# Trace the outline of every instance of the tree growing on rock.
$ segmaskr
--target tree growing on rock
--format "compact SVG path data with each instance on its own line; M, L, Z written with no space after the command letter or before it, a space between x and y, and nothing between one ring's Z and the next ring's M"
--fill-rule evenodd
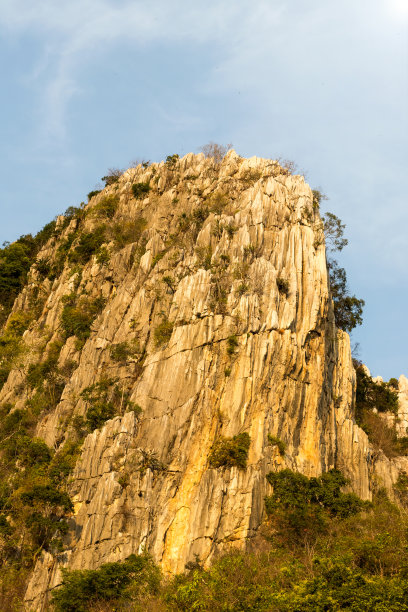
M347 277L345 269L340 267L336 260L328 257L327 261L330 283L331 296L333 300L335 321L337 327L349 333L358 325L362 325L362 320L363 308L365 304L364 300L358 298L354 295L350 295L347 283ZM327 251L332 253L341 250L348 244L348 240L344 236L345 224L333 213L327 212L322 217Z

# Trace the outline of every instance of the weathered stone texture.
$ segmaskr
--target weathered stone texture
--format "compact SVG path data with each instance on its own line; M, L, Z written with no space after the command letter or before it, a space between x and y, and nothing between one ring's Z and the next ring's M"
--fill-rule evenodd
M120 378L131 390L131 399L143 408L140 418L130 412L113 419L87 437L75 469L71 491L76 506L64 554L52 564L47 554L37 565L27 592L28 605L40 607L44 592L60 583L59 567L92 568L147 549L168 573L180 572L196 555L207 564L214 554L231 546L241 547L256 534L264 515L263 498L267 492L266 473L286 466L312 476L336 466L350 479L353 490L364 498L371 498L373 463L366 434L354 423L352 403L355 380L348 335L335 328L329 289L320 218L313 205L312 192L302 177L283 173L275 162L254 158L244 160L231 151L219 167L201 155L186 155L172 171L162 163L152 167L127 170L118 183L121 219L128 221L143 216L146 220L146 251L137 262L133 244L113 255L107 268L92 262L84 270L80 287L94 295L104 294L108 301L81 353L76 353L73 339L69 339L60 356L61 363L73 358L79 361L58 407L41 421L37 432L50 444L61 444L68 417L85 412L79 393L105 371ZM218 435L229 436L248 431L251 439L247 469L209 467L210 448ZM46 325L52 337L57 333L62 296L74 288L67 269L51 286L39 325ZM142 369L131 360L124 366L110 361L110 345L135 338L145 353ZM195 233L193 217L183 233L179 229L179 216L208 204L211 210ZM174 326L169 342L156 347L153 332L165 315ZM156 185L142 202L130 196L131 183L149 180ZM389 487L399 474L384 457L376 477ZM13 373L1 393L4 400L12 398L19 373ZM284 458L268 441L268 433L279 437L287 444ZM233 335L238 343L232 355L228 354L228 340ZM213 202L216 193L224 198L218 215ZM27 342L35 343L39 329L27 332ZM288 282L288 292L278 290L278 278ZM167 274L175 281L172 288L162 280ZM147 455L152 467L143 467ZM202 263L207 254L212 265Z

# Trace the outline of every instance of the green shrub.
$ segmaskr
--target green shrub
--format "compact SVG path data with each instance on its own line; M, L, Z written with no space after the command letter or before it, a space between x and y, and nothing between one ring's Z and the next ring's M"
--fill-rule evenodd
M270 434L268 434L268 441L272 446L276 446L278 449L280 455L284 457L286 449L286 444L280 438L273 436Z
M148 468L153 472L161 472L166 470L166 466L157 458L157 453L154 451L140 449L141 455L141 459L138 464L138 469L143 476Z
M246 283L242 283L238 286L237 291L237 295L241 297L243 295L248 291L249 287Z
M35 262L37 255L40 250L55 234L56 221L54 220L44 226L34 237L30 234L22 236L17 240L11 244L6 242L0 250L0 305L5 309L1 312L0 321L0 325L4 322L10 311L16 297L26 282L28 272L31 265Z
M338 328L350 333L356 326L362 324L362 318L363 308L365 304L364 300L359 299L355 296L350 296L348 290L346 273L345 269L339 267L336 260L328 260L328 267L330 282L330 290L333 301L335 321Z
M100 193L101 193L101 190L95 190L91 191L87 194L88 202L94 197Z
M126 407L126 411L132 412L136 415L134 416L139 416L143 411L142 407L138 404L133 402L128 401Z
M7 313L10 310L15 298L23 286L26 280L27 274L34 257L34 247L22 237L14 243L7 245L2 249L0 249L0 304L5 308Z
M98 264L105 265L109 263L110 259L110 255L109 251L106 247L102 246L99 250L97 255L96 256L96 260Z
M56 612L87 612L93 606L104 603L111 603L114 610L119 601L134 600L143 593L155 593L158 589L160 582L160 571L150 558L144 555L132 555L122 562L107 563L94 570L78 570L70 571L63 569L63 584L54 591L51 598Z
M64 305L61 317L61 323L65 334L65 338L72 336L76 336L80 341L85 342L90 335L91 325L103 308L106 301L102 298L95 298L93 299L82 296L78 298L75 294L70 294L62 298Z
M38 502L42 504L49 504L52 506L58 506L67 511L73 511L73 506L69 496L65 493L60 491L51 485L46 485L35 485L30 489L22 493L21 496L22 501L27 504L32 505Z
M57 543L58 537L65 534L68 528L66 521L63 518L65 514L73 510L72 502L67 494L51 484L35 485L20 494L20 498L22 502L26 507L24 514L24 521L35 546L49 550L53 548Z
M112 360L119 363L123 363L127 361L130 357L134 357L138 352L138 345L134 342L124 341L124 342L113 344L110 349L110 353Z
M87 427L88 431L93 431L102 427L106 421L121 413L123 413L127 410L134 410L137 414L141 411L140 407L129 401L129 392L115 384L116 380L112 378L108 378L104 377L98 382L86 388L81 392L81 396L87 404L87 409L83 423ZM80 423L78 428L83 427Z
M125 472L118 478L118 481L119 485L123 488L127 488L128 485L129 487L130 481L130 477L129 473Z
M330 517L338 517L343 519L356 514L365 508L370 507L369 502L365 502L352 493L344 493L340 490L348 483L340 471L333 469L319 477L309 478L302 474L285 469L278 472L270 472L267 476L267 480L273 487L273 494L265 498L265 505L267 514L274 517L279 531L293 537L315 538L318 533L324 530Z
M278 289L279 293L283 295L288 296L289 292L289 283L287 280L280 277L277 277L276 282Z
M69 226L70 222L74 219L79 219L82 215L82 211L80 207L69 206L64 213L64 218L61 229L64 229Z
M168 275L165 275L162 280L173 293L174 293L176 284L174 278Z
M206 270L210 270L212 266L212 251L211 246L207 247L196 247L195 251L197 258L197 265L201 268Z
M167 318L164 318L162 322L155 328L154 333L154 338L156 347L159 347L168 342L170 339L173 331L174 323L169 321Z
M152 259L152 268L164 257L167 252L167 249L164 249L156 254Z
M90 232L84 233L80 235L78 243L73 250L69 251L68 258L71 263L78 263L84 265L90 260L93 255L97 253L97 252L105 241L106 227L103 225Z
M109 219L113 218L117 210L119 203L119 197L115 195L108 195L103 198L93 207L92 212L93 216L104 217Z
M397 380L394 376L392 379L391 377L387 384L389 388L390 387L391 387L398 392L399 386L398 378Z
M398 413L398 394L393 384L381 382L375 382L371 377L367 375L362 365L355 361L357 382L356 397L356 416L358 420L362 410L367 409L371 410L375 408L380 412L390 412L394 414Z
M132 192L135 199L143 199L150 190L151 188L149 182L140 182L132 185Z
M112 419L116 413L116 409L113 402L96 402L88 408L86 415L86 421L89 431L94 431L94 430L102 428L106 421Z
M49 465L48 474L52 482L57 485L65 481L72 471L80 452L80 443L71 440L67 440L62 447L54 455Z
M179 155L178 154L175 154L167 156L166 161L166 166L170 169L174 169L179 159Z
M24 343L21 337L31 322L31 314L21 311L17 311L10 316L2 335L0 337L0 389L6 381L10 372L19 356L24 352Z
M247 459L250 442L250 437L248 433L244 432L236 435L231 438L221 437L215 441L211 449L209 460L209 466L216 468L225 466L230 467L235 466L243 469L246 468Z
M123 170L115 168L109 168L108 171L107 175L101 178L101 180L105 182L105 187L108 186L113 185L118 182L119 179L123 173Z
M148 222L142 216L133 221L114 224L111 230L111 234L117 248L121 248L130 243L135 243L139 241ZM141 245L143 252L145 244Z
M51 271L51 265L48 259L40 259L36 261L34 265L38 273L43 279L49 276L49 275Z
M52 451L44 441L38 438L32 438L27 437L27 440L25 446L24 453L20 453L20 460L23 465L31 467L35 465L44 464L49 464L52 458Z
M236 336L237 335L231 335L227 340L227 353L230 357L231 356L235 353L236 349L238 346L238 340Z

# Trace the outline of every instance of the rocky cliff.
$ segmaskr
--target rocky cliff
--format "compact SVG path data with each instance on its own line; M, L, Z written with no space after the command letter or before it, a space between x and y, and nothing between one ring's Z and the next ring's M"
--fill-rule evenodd
M41 277L39 264L31 269L28 282L14 305L13 313L30 310L35 296L39 313L22 337L26 350L1 391L0 401L22 408L36 391L24 382L36 363L43 363L58 342L57 372L64 372L63 389L55 406L40 412L35 435L58 451L73 438L82 444L67 488L74 505L61 552L42 552L31 577L26 596L28 608L41 610L49 591L61 582L61 568L91 568L146 550L169 573L179 572L196 557L208 564L215 554L232 546L244 547L258 532L264 516L264 496L269 492L265 474L286 467L314 476L333 467L341 469L357 494L369 500L374 486L385 485L391 492L406 459L391 460L371 450L366 434L354 422L355 377L348 335L335 327L327 273L324 239L317 203L302 176L293 176L276 162L259 158L243 159L231 150L220 164L200 154L132 168L90 199L90 203L70 219L59 217L54 237L44 246L37 259L52 266L53 274ZM250 443L245 468L233 465L216 467L209 460L214 444L242 433L249 433ZM91 322L89 330L81 331L80 314Z

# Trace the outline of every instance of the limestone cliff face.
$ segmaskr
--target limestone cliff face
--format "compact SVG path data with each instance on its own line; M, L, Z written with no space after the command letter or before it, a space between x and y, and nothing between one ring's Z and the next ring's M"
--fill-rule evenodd
M42 417L36 433L56 449L70 434L74 417L84 415L86 408L81 392L105 376L114 377L143 411L119 414L85 438L69 489L75 508L63 553L55 557L46 552L38 562L27 591L28 606L41 610L46 592L60 583L60 567L91 568L147 550L166 572L180 572L196 555L207 564L215 554L231 546L243 547L257 533L264 515L263 498L268 491L265 476L269 471L288 467L312 476L336 466L350 479L353 490L364 498L371 498L374 471L387 487L398 477L398 468L383 457L374 462L366 435L355 423L353 416L354 373L348 335L335 327L327 274L324 240L311 189L300 176L289 175L276 162L255 158L244 160L231 150L221 164L192 153L172 165L163 163L127 170L117 182L92 199L81 231L90 231L99 224L98 202L109 193L120 198L114 221L125 226L136 222L143 227L138 241L118 249L107 243L110 260L99 264L94 256L80 273L66 265L59 277L42 285L46 298L40 319L25 333L24 341L31 349L26 363L44 353L44 333L49 344L59 335L63 296L74 292L107 299L104 308L93 324L89 338L79 351L74 338L68 338L59 356L59 365L77 362L56 409ZM229 437L244 431L251 436L247 468L211 468L208 459L212 445L219 436ZM22 402L27 398L19 392L25 371L14 369L2 391L0 401ZM80 223L75 218L59 237L48 243L39 257L54 258L59 245ZM126 341L138 346L136 353L120 363L112 359L111 347ZM28 286L16 301L15 310L24 309L38 277L33 269ZM150 182L150 190L143 199L134 199L131 185ZM268 441L268 433L287 443L284 457ZM166 322L165 342L154 332Z

